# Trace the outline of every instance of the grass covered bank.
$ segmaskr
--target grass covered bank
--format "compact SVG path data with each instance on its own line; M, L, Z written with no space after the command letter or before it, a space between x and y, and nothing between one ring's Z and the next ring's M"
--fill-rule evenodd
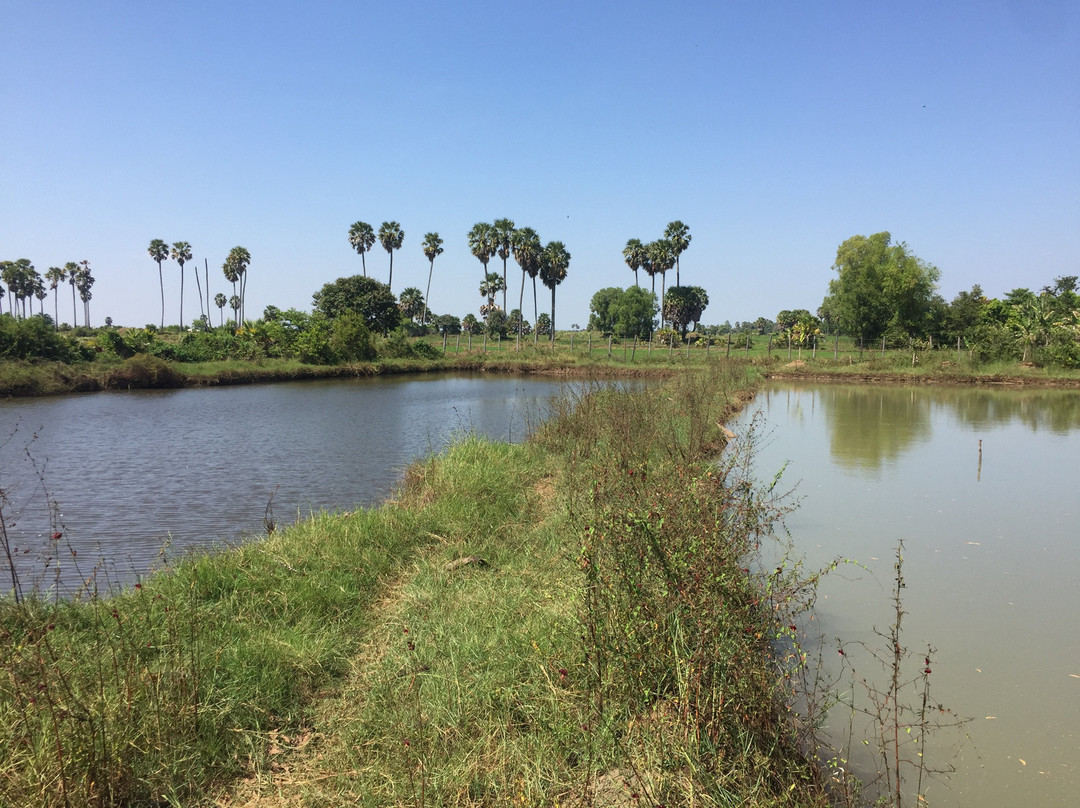
M800 755L783 706L786 667L775 658L801 600L799 581L784 567L757 574L749 561L786 506L748 479L749 447L736 441L711 462L730 439L721 425L750 382L743 368L714 367L638 393L594 392L562 405L534 439L516 447L470 438L411 468L395 499L378 509L319 516L244 547L163 572L119 597L53 602L7 598L0 606L0 721L12 730L0 739L0 805L63 805L824 805L824 793Z

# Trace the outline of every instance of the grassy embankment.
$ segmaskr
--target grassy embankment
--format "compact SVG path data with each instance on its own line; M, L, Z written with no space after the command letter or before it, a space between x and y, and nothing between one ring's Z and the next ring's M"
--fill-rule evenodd
M769 349L765 337L756 337L750 347L725 341L687 346L665 346L607 340L587 332L560 332L554 344L542 342L457 337L427 337L422 339L444 355L438 359L382 358L376 361L329 366L309 365L296 360L268 359L206 363L170 363L151 357L137 356L128 360L67 365L60 363L0 362L0 395L42 395L108 389L132 389L158 387L209 386L417 372L487 372L625 376L669 374L680 368L706 366L721 358L754 365L765 377L815 379L860 383L971 384L1026 386L1080 387L1080 371L1011 362L974 364L967 355L945 347L932 350L861 350L847 338L817 349Z
M0 804L21 805L719 805L790 806L825 805L823 791L799 753L783 707L785 672L773 657L801 600L799 582L788 568L755 573L749 561L785 505L749 481L747 446L728 445L719 464L711 463L727 439L720 424L750 383L744 369L714 366L708 373L680 374L663 386L632 394L596 391L561 409L531 442L512 446L470 438L411 468L396 498L377 509L319 516L232 551L165 570L118 597L67 602L0 601L0 723Z

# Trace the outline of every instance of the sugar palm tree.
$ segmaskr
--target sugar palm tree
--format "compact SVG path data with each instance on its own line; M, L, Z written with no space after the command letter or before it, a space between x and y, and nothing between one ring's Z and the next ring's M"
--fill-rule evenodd
M234 295L239 302L236 307L231 306L236 314L234 318L238 327L242 318L242 307L246 282L246 271L251 259L250 254L245 248L238 246L231 250L223 265L223 275L232 283ZM240 281L240 290L238 295L236 286Z
M542 282L551 289L552 296L551 325L551 341L554 342L556 326L555 311L555 289L566 277L571 257L564 244L560 241L552 241L545 246L541 256L539 274Z
M190 244L185 241L179 241L172 244L171 254L171 258L179 264L181 278L179 323L182 330L184 326L183 309L184 277L184 264L192 259L192 254ZM200 309L201 307L201 286L200 288ZM198 275L196 270L196 278L198 284Z
M39 314L44 315L44 300L47 296L47 290L43 279L41 275L35 272L31 280L31 284L34 297L39 300ZM32 313L32 304L31 311Z
M646 252L645 247L639 239L635 238L631 238L627 242L623 252L623 256L626 263L634 272L635 276L635 286L638 286L638 271L644 263L646 258Z
M214 298L215 305L219 308L219 325L223 327L223 310L227 302L226 296L222 293L217 293Z
M681 286L679 270L679 257L688 247L692 238L689 232L689 227L679 220L676 220L669 223L664 232L664 238L670 242L673 255L675 259L676 277L676 286Z
M169 259L169 248L165 241L160 239L153 239L149 245L148 252L151 258L158 264L159 272L159 282L161 290L161 328L164 329L164 313L165 309L163 279L162 266L162 261Z
M507 260L511 254L515 225L513 221L507 218L495 220L492 226L494 239L496 244L496 254L503 260L503 298L502 305L504 312L506 309L506 298L507 275L506 268Z
M380 243L389 254L390 262L390 273L388 282L388 286L392 288L393 258L393 251L400 248L403 242L404 232L397 221L382 222L378 235Z
M58 317L58 286L66 280L66 273L64 269L56 266L49 268L46 272L45 277L49 283L49 287L54 293L54 329L58 329L59 322Z
M522 308L526 273L533 279L534 305L534 323L537 319L537 311L536 280L539 270L540 255L543 248L538 234L530 227L516 229L513 237L512 250L515 260L522 269L522 280L521 291L519 295L519 309ZM519 322L519 338L522 332L522 324Z
M658 239L647 246L651 267L653 274L660 274L662 281L661 306L661 328L664 324L664 297L666 285L666 272L674 266L676 261L671 242L666 239Z
M494 228L490 223L478 222L468 232L468 242L471 253L483 264L483 271L485 282L488 272L488 263L497 251Z
M371 225L365 222L357 221L349 228L348 238L349 242L360 256L362 260L363 275L366 277L366 266L365 253L371 249L375 242L376 238L374 231Z
M92 294L90 290L96 280L92 276L88 260L79 261L80 267L77 285L79 291L79 295L84 305L84 324L88 329L90 324L89 307L89 303L92 298Z
M71 286L72 290L73 306L73 319L71 324L73 328L77 325L76 304L76 300L75 296L79 270L79 265L75 262L67 262L64 267L68 282Z
M408 287L403 290L399 299L399 309L403 315L414 322L426 309L423 296L421 295L420 290L414 287Z
M433 266L435 258L444 252L442 245L443 241L437 232L430 232L424 235L423 248L423 252L430 262L429 271L429 277L426 292L424 299L424 310L420 324L426 324L428 308L428 302L430 294L430 287L433 271Z

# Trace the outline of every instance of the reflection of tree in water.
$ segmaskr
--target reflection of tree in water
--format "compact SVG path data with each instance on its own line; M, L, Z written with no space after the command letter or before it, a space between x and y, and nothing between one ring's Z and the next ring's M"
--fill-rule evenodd
M1034 432L1047 429L1058 434L1080 428L1080 392L1064 390L1005 390L958 388L936 388L933 392L933 405L946 407L963 424L975 428L1006 424L1014 421L1027 425Z
M923 390L905 388L844 386L822 388L826 419L829 427L831 453L835 461L843 467L862 470L877 469L894 460L914 445L929 440L931 435L930 399Z

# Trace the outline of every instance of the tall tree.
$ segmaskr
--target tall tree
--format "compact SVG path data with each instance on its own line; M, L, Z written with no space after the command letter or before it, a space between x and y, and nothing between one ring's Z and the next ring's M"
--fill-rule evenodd
M696 325L709 302L708 295L703 288L696 286L673 286L667 293L665 301L665 317L685 340L688 326L692 321Z
M644 245L638 238L631 238L627 242L622 253L626 264L631 268L635 275L635 286L639 285L638 282L638 271L643 265L647 258L647 253Z
M670 242L673 255L675 259L676 277L676 286L681 286L679 270L679 258L683 252L687 249L691 241L691 237L688 226L678 220L669 223L666 228L664 234L664 238Z
M151 258L158 264L159 272L159 283L161 291L161 328L164 328L165 299L163 281L162 263L169 258L169 248L165 241L160 239L153 239L149 245L148 252Z
M88 260L79 261L80 267L77 285L80 298L84 305L84 326L90 328L89 303L92 298L92 294L90 290L96 280L92 276Z
M424 298L424 310L420 324L426 324L427 320L428 306L428 302L430 294L430 288L433 272L433 266L435 258L443 253L443 241L437 232L430 232L424 235L423 248L424 255L429 259L429 277L426 292Z
M238 246L231 249L223 265L223 272L225 276L233 285L234 295L240 304L234 307L230 298L230 305L234 310L234 320L238 328L243 316L242 312L246 283L246 272L251 260L250 254L245 248ZM238 295L236 287L239 281L240 289Z
M77 326L76 289L78 280L79 266L76 262L67 262L64 267L67 278L72 290L73 308L73 312L72 329Z
M552 293L551 326L551 341L554 341L556 328L555 307L555 294L556 288L566 277L571 257L564 244L560 241L552 241L546 245L541 256L539 273L542 283L550 288Z
M479 293L486 298L486 303L481 308L481 313L486 317L497 307L495 303L495 298L499 292L505 290L505 284L500 276L497 272L487 273L484 281L479 288Z
M32 281L33 296L39 300L39 314L43 316L44 312L43 308L44 300L47 296L46 286L41 275L35 272Z
M496 245L496 253L503 261L503 294L502 309L506 311L507 261L511 254L515 228L514 222L508 218L496 219L492 225L494 238Z
M45 276L49 283L49 287L54 293L54 329L58 329L59 325L58 312L58 286L66 280L66 273L64 269L56 266L48 268Z
M513 255L522 270L522 280L521 291L519 295L519 309L522 309L525 280L525 276L529 275L533 280L534 303L534 323L538 319L537 308L536 281L539 272L540 262L540 256L543 250L540 238L536 232L530 226L515 230L512 248ZM519 323L519 338L523 332L523 323Z
M650 266L653 276L660 274L662 281L662 288L660 301L661 309L661 327L663 327L665 318L664 313L664 306L666 283L666 272L674 266L676 261L670 240L664 239L658 239L647 246Z
M468 232L468 244L471 252L482 264L485 283L488 273L488 263L497 251L494 228L490 223L478 222Z
M365 255L373 246L376 240L375 232L370 224L361 221L357 221L349 228L348 238L349 242L362 259L362 268L364 277L366 277L366 264Z
M390 273L387 285L392 291L393 251L401 248L405 234L400 225L397 221L382 222L378 235L380 243L389 255L390 263Z
M184 264L192 259L192 254L190 244L185 241L179 241L172 244L171 255L172 259L176 261L180 268L181 285L180 290L180 326L183 331L185 322L183 316L184 274ZM202 307L201 292L201 285L200 288L200 308ZM196 279L198 285L198 274L196 269Z

